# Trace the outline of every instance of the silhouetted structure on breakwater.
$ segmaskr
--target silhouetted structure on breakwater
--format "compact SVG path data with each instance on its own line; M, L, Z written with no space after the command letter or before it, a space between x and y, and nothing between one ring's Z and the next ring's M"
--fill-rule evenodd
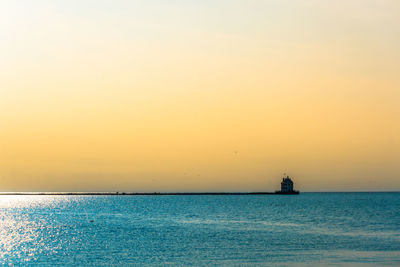
M299 191L294 190L294 184L290 177L288 176L282 179L281 185L281 189L280 191L276 191L275 194L299 194Z

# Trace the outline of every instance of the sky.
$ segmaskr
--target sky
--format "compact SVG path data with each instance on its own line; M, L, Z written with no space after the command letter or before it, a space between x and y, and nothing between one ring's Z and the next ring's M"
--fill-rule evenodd
M0 1L0 191L131 191L140 192L201 191L272 191L278 189L283 173L291 175L298 190L305 191L371 191L400 190L400 2L396 0L296 1L242 0L184 1L62 0L13 1Z

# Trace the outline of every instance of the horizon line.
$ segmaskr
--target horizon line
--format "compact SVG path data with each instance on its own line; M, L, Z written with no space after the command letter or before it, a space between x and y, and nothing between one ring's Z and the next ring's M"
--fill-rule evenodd
M0 192L0 196L13 195L119 195L123 196L136 195L276 195L277 190L272 192L260 191L245 192L241 191L222 191L208 192L204 191L202 192L198 191L186 192L142 192L120 191L46 191L42 192L38 191L18 191L14 192ZM400 190L391 191L387 190L383 191L302 191L299 193L400 193Z

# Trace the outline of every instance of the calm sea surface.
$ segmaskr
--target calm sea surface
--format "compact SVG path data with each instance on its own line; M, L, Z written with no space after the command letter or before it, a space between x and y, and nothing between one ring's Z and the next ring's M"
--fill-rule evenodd
M0 196L0 264L29 265L141 265L208 265L318 266L400 266L400 193L304 193L296 196L273 195L215 196Z

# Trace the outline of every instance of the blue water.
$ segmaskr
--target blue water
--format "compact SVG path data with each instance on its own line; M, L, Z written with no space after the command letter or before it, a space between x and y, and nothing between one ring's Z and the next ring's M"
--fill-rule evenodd
M400 266L400 193L304 193L296 196L273 195L213 196L0 196L0 264L31 265L123 265L189 265L193 266L214 265L241 266L245 265L286 266Z

